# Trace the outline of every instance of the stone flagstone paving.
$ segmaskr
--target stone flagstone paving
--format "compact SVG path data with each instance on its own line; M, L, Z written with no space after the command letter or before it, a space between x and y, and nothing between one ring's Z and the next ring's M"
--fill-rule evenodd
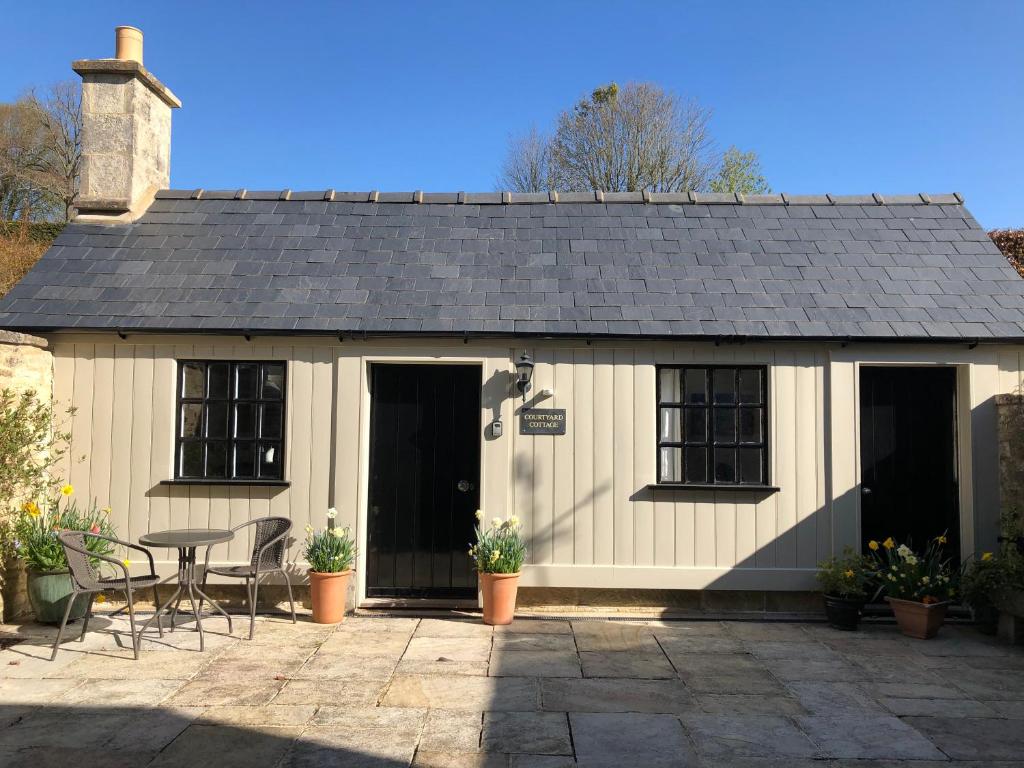
M0 635L16 632L29 639L0 653L0 767L9 768L152 766L156 768L274 768L375 767L558 768L577 766L828 767L1024 766L1024 649L999 644L969 627L946 626L934 641L904 639L891 625L871 625L856 633L838 632L818 623L561 621L522 618L510 627L492 629L468 618L351 617L338 627L260 618L253 641L246 640L247 622L240 618L231 637L221 619L208 620L207 652L199 654L197 636L186 624L158 639L155 630L143 641L141 661L132 660L123 618L98 616L85 640L65 642L55 662L48 662L50 627L0 627Z

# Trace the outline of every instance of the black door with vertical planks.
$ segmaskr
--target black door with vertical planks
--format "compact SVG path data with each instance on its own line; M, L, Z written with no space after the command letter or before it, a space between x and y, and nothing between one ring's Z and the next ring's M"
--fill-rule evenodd
M467 551L473 537L476 511L479 504L481 420L481 367L462 365L375 364L371 370L370 454L368 500L367 597L468 598L476 597L476 580Z
M869 540L882 541L890 535L899 543L910 540L916 550L923 550L931 539L945 533L948 539L945 553L959 560L959 526L956 432L956 370L951 367L899 367L863 366L860 373L861 505L862 548L866 553Z

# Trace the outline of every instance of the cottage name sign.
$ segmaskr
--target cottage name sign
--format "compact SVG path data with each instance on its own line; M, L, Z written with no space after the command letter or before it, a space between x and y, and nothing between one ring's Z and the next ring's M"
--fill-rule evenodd
M519 431L520 435L566 435L566 409L543 409L531 408L522 410L520 414Z

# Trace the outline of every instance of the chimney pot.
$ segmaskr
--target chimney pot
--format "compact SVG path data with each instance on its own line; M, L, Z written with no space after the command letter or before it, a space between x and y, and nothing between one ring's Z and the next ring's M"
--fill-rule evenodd
M135 61L142 65L143 61L143 32L137 28L130 26L117 26L115 30L115 59L129 61Z

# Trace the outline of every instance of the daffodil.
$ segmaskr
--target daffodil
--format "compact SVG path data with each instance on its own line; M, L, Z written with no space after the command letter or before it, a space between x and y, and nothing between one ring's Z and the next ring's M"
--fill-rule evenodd
M984 552L981 557L981 561L986 561L991 560L993 556L993 552Z
M99 510L104 514L109 516L112 512L112 508L108 506L104 507Z
M871 540L868 544L869 549L873 551L877 551L879 547L879 543L875 540Z
M331 535L335 538L339 538L343 535L341 529L335 528L331 528L329 531Z
M500 553L501 554L499 550L495 550L493 551L492 551L490 559L491 563L492 563L496 562L500 557Z
M947 538L944 534L942 535L941 535L936 538L936 542L940 544L946 544L947 542Z
M500 528L502 525L502 521L500 518L496 517L492 519L492 527L496 528Z
M508 522L511 527L518 527L520 524L519 518L515 515L511 515Z
M338 513L336 508L332 507L327 510L326 516L330 521L336 518Z
M306 533L309 534L313 533L314 529L310 524L306 524L305 529Z
M882 544L885 548L891 550L896 546L895 542L891 536L885 540Z
M844 574L846 578L853 578L855 574L853 570L849 569L847 570L846 570Z
M74 487L70 484L64 484L61 489L61 494L66 497L72 495L74 492Z
M37 517L41 514L40 509L36 503L32 501L29 501L24 504L22 508L24 511L32 517Z
M484 514L482 510L478 509L475 513L475 517L477 521L482 521Z

